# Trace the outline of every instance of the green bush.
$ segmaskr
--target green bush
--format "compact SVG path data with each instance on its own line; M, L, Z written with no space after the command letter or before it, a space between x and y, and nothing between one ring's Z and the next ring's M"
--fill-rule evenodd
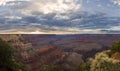
M85 63L81 64L79 68L76 69L76 71L120 71L120 66L119 61L113 59L108 56L107 53L109 51L105 51L97 54L96 55L94 59L90 59Z
M109 56L105 53L107 52L102 52L98 54L94 57L96 58L92 60L90 68L90 71L120 71L120 65L118 61L111 58L109 58Z
M119 52L120 54L120 41L118 41L114 43L113 44L109 52L106 53L109 55L110 58L114 53Z
M112 53L119 52L120 52L120 41L116 42L112 45L111 51Z
M18 71L19 69L19 65L15 62L14 55L14 51L10 45L6 42L1 39L0 40L0 71Z
M90 71L90 66L91 62L90 58L87 62L80 64L80 66L74 71Z

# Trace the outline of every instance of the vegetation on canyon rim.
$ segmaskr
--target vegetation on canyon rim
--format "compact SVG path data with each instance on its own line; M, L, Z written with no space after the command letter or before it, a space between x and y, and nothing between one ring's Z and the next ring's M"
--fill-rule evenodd
M19 70L19 66L15 60L14 53L14 49L10 46L11 45L1 39L0 40L0 71L18 71Z
M81 64L79 68L78 67L77 71L120 71L120 59L119 61L120 58L116 59L113 59L117 57L113 55L117 53L119 56L120 54L120 41L116 42L115 42L112 46L110 50L101 52L95 55L95 58L91 58L85 63Z
M82 64L81 63L79 67L75 67L77 68L73 71L120 71L120 60L119 60L120 58L117 58L117 60L115 54L118 53L116 54L120 55L120 41L116 42L115 42L112 46L110 50L101 52L96 54L94 58L91 58L86 62ZM30 70L23 70L20 65L20 64L17 63L14 55L14 49L6 42L0 39L0 71L21 71L19 70L24 71L32 71ZM71 71L68 69L66 69L62 67L59 65L43 65L40 69L40 71Z

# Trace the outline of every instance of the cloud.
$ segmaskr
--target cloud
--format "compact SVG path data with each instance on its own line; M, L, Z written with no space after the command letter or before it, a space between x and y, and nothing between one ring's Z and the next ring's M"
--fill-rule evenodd
M57 27L53 26L52 28L51 26L51 30L49 27L49 30L46 30L34 27L28 28L20 28L20 27L16 29L15 27L14 29L12 28L8 30L4 29L5 30L0 30L0 33L5 34L19 34L17 33L22 34L28 34L26 33L33 34L89 34L87 33L92 34L103 34L104 32L100 30L102 29L95 29L97 30L89 29L81 29L74 27ZM93 33L88 33L91 32ZM48 27L47 25L46 27ZM33 29L34 29L34 30L33 31Z
M0 0L0 5L5 5L6 1L5 3L5 0Z
M95 33L103 33L103 32L101 32L101 29L81 29L81 28L76 28L76 27L56 27L54 26L52 27L52 30L54 30L54 31L63 31L63 32L68 32L72 34L73 33L73 34L86 34L90 32L92 32L92 34L95 34ZM74 32L74 33L73 33Z
M81 1L79 4L78 1L80 0L31 0L29 1L11 1L6 3L6 6L1 6L2 11L0 11L0 33L6 32L7 33L11 32L28 33L28 32L35 33L62 33L60 34L67 33L71 34L73 33L77 33L75 34L82 33L109 33L108 30L112 30L113 29L118 30L114 27L111 26L118 26L120 22L120 17L109 17L104 13L90 13L82 10Z
M6 5L6 3L12 1L17 1L15 0L0 0L0 5ZM29 1L27 0L16 0L19 1Z
M112 0L114 4L120 5L120 0Z
M115 30L120 31L120 25L116 25L118 26L113 26L110 28L108 29L111 30Z
M101 32L106 32L106 34L120 34L120 31L116 30L101 30Z
M11 16L5 15L7 16L3 15L4 16L0 17L1 22L0 27L1 32L2 30L1 34L3 31L8 33L9 32L17 32L26 33L24 32L40 33L44 32L45 33L52 33L57 34L59 32L62 34L66 33L70 34L71 32L71 34L76 33L76 34L81 33L79 34L92 33L94 34L99 33L109 33L108 31L104 31L101 29L110 29L112 25L113 26L118 26L120 22L120 18L118 17L108 17L104 14L100 13L96 14L91 14L84 12L75 12L77 13L65 14L60 14L50 13L48 14L36 13L33 15L25 15L21 16L17 15L18 16L10 15ZM8 30L10 31L7 31Z
M120 34L120 24L116 26L111 26L110 28L106 29L103 30L102 28L101 31L104 32L112 34Z
M75 11L79 9L80 9L81 5L80 3L78 4L76 0L30 0L31 5L27 8L29 9L26 9L27 14L29 11L30 13L33 12L40 12L44 14L55 13L59 13L57 14L62 13L69 13L71 11Z

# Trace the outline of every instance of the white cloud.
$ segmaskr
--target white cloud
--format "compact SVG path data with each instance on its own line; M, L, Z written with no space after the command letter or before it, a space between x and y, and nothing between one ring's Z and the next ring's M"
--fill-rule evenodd
M31 28L27 29L29 28L23 29L21 28L17 29L19 28L15 29L4 30L0 30L0 33L5 34L28 34L26 33L31 34L89 34L87 33L92 34L104 34L108 32L104 32L100 30L102 29L94 29L96 30L92 29L80 29L75 27L71 28L73 27L54 27L56 26L53 27L51 28L55 30L46 30L46 31L39 28ZM24 30L25 30L25 31L24 32Z
M30 0L31 4L29 8L27 9L26 10L27 14L29 12L34 12L35 11L40 12L44 14L55 13L66 13L72 11L74 11L80 9L81 5L82 4L77 4L77 1L75 0Z
M14 0L0 0L0 5L6 5L6 2L12 1L16 1Z
M112 0L114 4L120 5L120 0Z
M66 15L61 15L59 14L55 16L54 19L61 20L65 19L64 20L70 19L70 17Z
M5 5L6 4L6 0L0 0L0 5Z
M9 2L11 3L5 6L6 8L7 6L7 10L1 11L1 16L2 16L7 19L8 19L6 22L8 22L6 26L6 27L3 27L8 29L5 30L1 30L0 33L6 32L6 33L10 32L23 33L29 32L34 33L60 33L62 34L67 33L72 34L72 33L76 34L78 33L82 34L89 33L93 34L100 33L108 33L104 31L100 31L102 30L101 26L105 27L103 26L105 25L100 25L101 30L100 28L99 30L99 25L96 24L98 23L93 23L94 21L89 21L87 22L88 19L93 20L94 18L93 19L87 18L84 18L85 15L87 17L87 13L82 12L81 4L76 2L78 1L76 0L28 0L24 0L27 2ZM119 30L120 26L113 26L115 27L111 27L110 30ZM119 5L120 4L120 0L113 0L114 3ZM15 19L20 20L20 23L13 24L14 23ZM3 0L0 0L0 4L6 4L5 0L2 1ZM108 21L108 22L112 19L108 20L106 21L103 20L103 24L104 22L107 27L106 23ZM31 17L34 18L32 22L34 23L28 22L31 21ZM113 22L118 20L116 19L116 17L114 20L113 18ZM9 24L9 21L10 20L11 23L12 21L14 22L12 24L10 23ZM100 22L101 24L101 21L97 19L96 21ZM26 21L24 18L24 17L28 18ZM38 29L36 31L36 28L40 28ZM44 26L44 25L48 25L49 26ZM15 1L19 1L21 0L17 0ZM86 22L88 23L84 23L84 21ZM7 28L8 25L9 27L10 28ZM84 27L88 27L87 29ZM36 20L37 17L38 20ZM15 0L10 0L13 1ZM108 27L107 29L109 30ZM77 0L79 1L81 0ZM50 21L49 19L50 17ZM3 24L2 26L4 26ZM9 0L6 0L7 1ZM80 16L82 17L79 17ZM35 24L34 22L35 21ZM110 24L111 26L111 23ZM27 26L24 26L25 25ZM52 26L54 27L51 27ZM14 28L16 29L13 29ZM21 29L18 29L19 28ZM25 29L26 28L28 29ZM95 29L92 29L93 28Z
M10 19L22 19L22 17L16 16L5 16L5 18Z
M73 34L89 34L87 33L92 34L103 34L107 32L100 31L103 29L84 29L73 27L62 27L52 26L50 30L52 29L52 31L56 32L56 35L58 31L61 32L63 32L64 35L64 33ZM49 26L45 26L48 28L49 28Z
M113 30L120 31L120 25L118 26L113 26L110 28L109 29L109 30Z

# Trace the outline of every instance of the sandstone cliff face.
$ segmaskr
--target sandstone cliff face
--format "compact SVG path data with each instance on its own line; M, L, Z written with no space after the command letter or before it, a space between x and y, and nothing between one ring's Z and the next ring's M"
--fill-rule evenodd
M34 52L32 46L32 44L30 43L24 43L20 40L23 39L21 35L0 35L0 38L3 39L3 40L8 42L15 50L15 55L19 62L20 61L24 61L24 60L29 58L30 57L32 53L29 52ZM18 59L19 58L21 59Z
M26 68L32 69L32 71L39 71L41 66L44 65L49 65L60 64L65 67L74 69L76 67L80 64L84 62L87 58L94 56L97 52L104 50L106 50L106 46L109 46L113 41L118 40L120 39L119 36L108 36L110 37L104 36L94 36L94 39L93 36L64 36L46 35L27 35L0 35L0 39L1 38L6 41L10 43L16 50L16 59L17 57L19 62L20 61L24 66ZM115 54L114 57L116 59L118 59L119 55L120 54ZM107 40L108 39L110 40Z
M67 54L67 55L65 59L64 60L63 66L66 68L67 68L72 70L73 68L73 70L77 68L75 67L77 67L84 62L82 58L82 55L79 54L74 52L70 52L68 53Z
M15 50L16 51L15 54L16 57L18 62L23 63L21 64L25 67L24 68L32 69L32 71L39 71L40 67L43 65L48 65L59 64L63 63L63 61L66 55L62 50L54 46L52 46L42 47L37 49L33 48L33 45L30 45L32 44L27 42L23 43L25 42L20 40L23 39L22 36L18 35L0 35L0 39L1 38L5 41L9 42Z
M60 64L62 63L66 55L65 56L64 52L56 47L52 46L48 46L50 47L44 47L37 49L35 55L28 60L25 64L28 68L30 68L34 71L39 71L41 66L43 65L47 65Z

